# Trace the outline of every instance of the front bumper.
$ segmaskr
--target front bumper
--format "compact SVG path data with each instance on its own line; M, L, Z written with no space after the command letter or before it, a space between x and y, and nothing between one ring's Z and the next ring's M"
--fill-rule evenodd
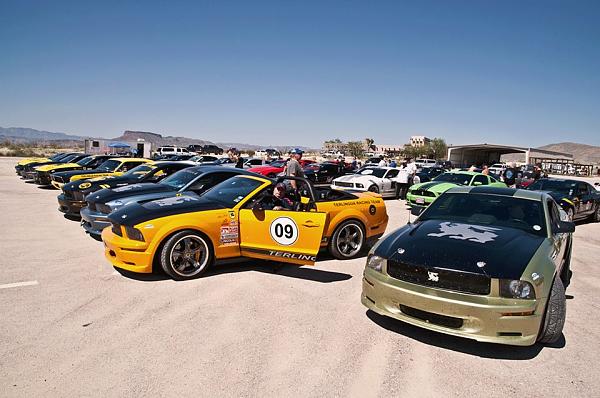
M84 208L88 203L84 201L79 201L68 199L65 197L64 193L60 193L57 198L59 205L59 211L68 215L80 216L80 212L82 208Z
M101 235L105 248L105 256L110 263L115 267L138 273L152 273L153 254L149 252L148 243L131 240L117 235L110 228L106 228L102 231Z
M34 180L36 184L45 186L50 185L52 180L51 179L50 174L49 174L45 172L41 173L37 171Z
M101 235L103 229L110 226L110 221L108 221L108 215L106 214L95 211L91 211L88 207L84 207L80 212L82 220L81 224L85 231L93 237L99 239Z
M62 189L62 187L64 184L64 183L53 180L51 181L51 185L57 189Z
M437 197L431 197L415 195L411 194L409 190L409 192L406 196L406 200L409 205L414 206L419 206L426 207L430 205L436 198Z
M367 268L364 273L362 286L361 302L372 311L423 328L447 334L476 340L482 342L527 346L535 344L543 316L544 306L537 300L518 300L497 297L498 287L493 287L490 296L473 295L426 287L394 279L386 275ZM532 315L516 315L514 314L532 313Z

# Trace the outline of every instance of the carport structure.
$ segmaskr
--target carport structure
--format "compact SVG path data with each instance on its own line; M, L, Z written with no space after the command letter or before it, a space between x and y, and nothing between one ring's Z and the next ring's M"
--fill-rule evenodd
M525 164L532 164L545 162L549 162L563 164L572 164L574 161L572 154L565 153L532 148L502 145L490 144L485 143L483 144L477 144L454 146L449 146L447 160L451 161L454 166L459 167L467 167L473 164L478 165L486 164L490 165L499 162L502 155L511 154L525 154Z

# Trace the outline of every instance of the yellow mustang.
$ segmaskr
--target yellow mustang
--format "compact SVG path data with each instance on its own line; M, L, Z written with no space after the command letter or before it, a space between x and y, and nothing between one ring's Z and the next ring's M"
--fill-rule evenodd
M145 163L152 163L152 160L143 158L133 158L125 157L123 158L112 158L108 159L99 165L94 169L90 170L76 170L53 173L51 176L51 185L58 189L61 189L63 185L69 182L89 179L101 177L120 176L133 168Z
M326 248L337 259L347 259L355 257L384 234L388 220L385 204L379 195L371 192L355 194L312 186L307 180L286 176L282 180L296 180L298 189L289 194L285 202L291 206L282 206L281 190L282 184L261 176L239 175L220 183L199 197L181 196L137 204L130 204L110 214L111 227L105 228L102 233L106 257L115 267L135 272L150 273L158 266L174 279L187 279L199 276L212 264L244 257L264 259L303 265L313 265L320 248Z

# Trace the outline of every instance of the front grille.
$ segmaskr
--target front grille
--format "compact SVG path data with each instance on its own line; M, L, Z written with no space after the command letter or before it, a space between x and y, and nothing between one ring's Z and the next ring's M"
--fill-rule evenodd
M412 317L434 324L450 328L459 329L463 326L463 319L432 313L425 311L419 310L408 306L400 305L400 310L405 314Z
M83 201L85 196L83 192L79 191L72 191L73 200L78 201Z
M122 233L122 229L121 225L113 223L111 228L112 232L119 236L123 237Z
M420 189L416 189L412 191L411 192L412 195L430 197L435 197L435 194L432 192L425 190Z
M89 202L88 200L87 205L88 209L91 211L96 211L96 203L94 202Z
M343 187L347 187L351 188L355 185L352 183L346 182L342 182L338 181L334 183L337 186Z
M105 204L97 203L96 206L95 205L97 211L104 214L108 214L111 212L111 208Z
M387 273L393 278L420 285L472 294L487 295L490 293L490 278L484 275L439 268L428 268L423 266L409 265L390 260L388 262ZM437 278L437 281L433 280Z
M68 191L63 190L64 195L65 199L69 200L73 200L73 191L68 190Z

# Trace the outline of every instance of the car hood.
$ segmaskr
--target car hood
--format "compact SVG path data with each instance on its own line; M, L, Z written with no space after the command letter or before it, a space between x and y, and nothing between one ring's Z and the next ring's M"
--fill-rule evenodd
M178 214L221 209L225 208L222 204L193 195L184 194L186 195L175 196L143 203L131 203L121 208L110 213L108 219L112 222L128 226L132 226L146 221Z
M420 190L435 192L444 192L449 189L459 185L447 182L435 181L426 182L417 184L410 187L411 191L419 189Z
M49 164L41 166L36 167L37 172L38 171L45 171L58 170L67 168L71 168L75 167L79 168L83 167L76 163L60 163L58 164Z
M333 181L346 182L351 182L370 181L377 180L380 178L373 176L369 175L349 174L351 175L346 175L338 177Z
M176 192L177 190L165 184L145 183L138 183L110 189L102 189L86 197L87 201L98 203L106 203L115 200L127 197L147 194Z
M86 174L94 175L92 174L109 173L113 173L110 171L108 171L96 169L91 169L93 170L77 170L65 171L56 173L54 174L63 178L67 178L69 179L74 176L79 175Z
M78 180L64 184L62 188L65 191L80 191L88 193L95 191L102 188L106 188L106 184L111 188L121 185L131 184L135 183L137 179L126 176L107 176L105 177L98 177L85 180Z
M405 226L387 236L377 247L375 254L384 258L411 265L418 265L430 268L440 268L485 275L493 278L520 279L525 269L545 238L541 236L537 236L518 229L502 227L449 222L441 220L427 220Z

